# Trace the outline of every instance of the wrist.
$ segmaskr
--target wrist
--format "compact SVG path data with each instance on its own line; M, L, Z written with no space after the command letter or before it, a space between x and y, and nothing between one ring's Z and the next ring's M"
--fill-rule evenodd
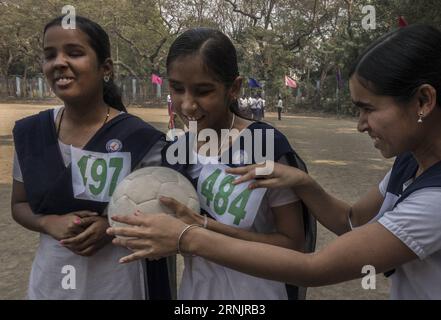
M194 237L197 232L197 230L201 230L203 228L202 225L194 224L190 225L187 225L181 232L178 238L177 248L178 254L180 254L184 256L194 256L195 254L196 249L194 245L195 244Z
M307 188L311 186L314 180L310 177L308 173L302 171L300 179L298 177L296 178L297 182L293 187L296 191Z
M291 187L294 192L301 200L306 201L310 198L311 195L315 194L319 190L316 188L317 184L315 182L307 173L303 172L303 173L295 186Z
M50 225L50 220L52 220L52 215L43 215L39 217L37 221L39 231L43 233L44 233L48 234L47 227L49 223Z

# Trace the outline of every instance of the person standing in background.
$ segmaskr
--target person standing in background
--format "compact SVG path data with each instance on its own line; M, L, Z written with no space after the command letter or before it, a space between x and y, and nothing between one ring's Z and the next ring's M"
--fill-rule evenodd
M278 119L279 120L281 120L281 114L283 110L283 101L281 97L282 96L279 96L277 105Z

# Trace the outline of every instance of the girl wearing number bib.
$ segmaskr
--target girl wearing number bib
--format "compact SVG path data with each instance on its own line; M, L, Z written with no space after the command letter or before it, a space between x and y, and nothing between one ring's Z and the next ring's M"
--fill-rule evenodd
M167 65L172 103L177 112L191 130L193 126L197 126L197 133L210 132L219 138L209 152L203 152L205 141L198 143L196 149L190 148L192 136L188 134L179 139L169 150L184 143L188 161L182 168L193 181L199 195L202 210L209 218L205 221L202 215L177 211L178 217L187 223L203 225L211 230L241 239L303 251L311 251L314 245L312 239L305 240L305 232L311 234L314 224L296 195L288 189L270 190L261 189L254 192L248 192L246 186L234 187L231 182L234 177L225 173L226 168L234 164L239 165L248 159L252 164L255 160L254 151L259 145L265 149L268 135L272 137L268 142L273 146L274 160L304 168L303 163L291 148L286 138L279 132L267 124L247 120L238 113L238 101L242 79L239 75L235 49L229 38L219 31L203 28L198 28L187 31L177 38L170 48L167 60ZM284 283L255 277L224 267L200 257L185 257L185 267L179 291L179 299L296 299L304 296L304 292L299 292L298 288L289 286ZM219 134L222 129L238 132L233 138L234 142L230 147L230 138L224 138ZM230 156L224 161L219 161L235 143L240 143L235 153L229 152ZM251 148L241 143L241 135L249 135L248 142ZM117 244L129 245L130 243L115 238ZM162 156L169 161L170 152L168 152ZM222 250L229 251L230 247L226 246Z
M160 152L165 143L161 133L138 118L127 113L112 77L113 64L110 55L110 45L108 36L100 26L85 18L76 16L76 29L65 29L61 26L62 16L53 20L44 28L44 57L43 70L54 93L64 102L64 106L42 112L18 121L13 130L16 151L13 174L12 211L13 218L27 229L40 233L40 242L32 267L28 292L28 299L148 299L152 288L149 281L147 291L144 283L146 278L141 263L120 266L117 261L131 251L113 246L105 231L108 225L105 209L115 186L136 167L161 164ZM168 281L156 284L168 289ZM166 275L166 269L164 265L158 272Z
M257 165L228 169L229 174L243 174L234 184L252 181L251 190L262 188L291 188L303 200L323 226L339 236L315 254L308 254L260 243L252 243L217 234L203 229L187 225L167 215L160 215L143 219L129 218L134 225L142 223L147 233L144 238L155 239L149 242L151 249L147 257L152 258L163 255L177 244L180 251L201 256L227 266L269 279L286 280L293 284L316 286L323 286L361 278L360 290L375 290L376 273L383 273L390 277L390 298L407 300L424 299L441 300L441 67L441 32L437 28L425 25L412 25L385 34L370 45L355 62L349 72L349 87L352 101L360 111L357 130L370 136L374 147L378 149L385 158L395 157L394 164L379 184L373 186L353 205L336 198L327 192L311 177L302 171L276 162L271 175L259 175ZM181 211L186 209L174 204Z

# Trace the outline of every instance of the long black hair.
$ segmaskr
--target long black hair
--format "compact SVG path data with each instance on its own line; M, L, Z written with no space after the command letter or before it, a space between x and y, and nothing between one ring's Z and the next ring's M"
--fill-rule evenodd
M166 62L167 72L169 72L171 64L178 58L198 53L203 61L204 66L213 76L216 79L224 84L226 88L230 88L235 80L239 75L239 70L238 66L236 49L231 41L226 35L219 31L214 29L201 27L188 30L181 34L172 44L169 50ZM237 98L229 106L230 110L239 116L244 117L239 111Z
M98 63L103 64L107 58L111 58L110 40L108 35L100 25L87 18L80 16L76 16L76 27L78 28L88 36L89 43L97 55ZM119 88L116 85L113 80L113 74L108 82L103 81L103 98L105 103L120 111L127 111L123 103ZM44 28L44 35L48 29L53 26L61 26L64 16L59 16L48 23Z
M437 104L441 106L441 32L432 26L424 25L412 25L391 32L381 37L369 46L359 57L351 68L349 76L355 75L362 85L375 94L394 97L399 102L409 102L421 85L428 84L434 87L437 93Z

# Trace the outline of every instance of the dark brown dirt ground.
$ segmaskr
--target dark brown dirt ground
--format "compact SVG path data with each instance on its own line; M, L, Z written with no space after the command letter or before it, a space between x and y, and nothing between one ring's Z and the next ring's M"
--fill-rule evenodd
M369 187L378 183L390 167L393 161L383 159L368 137L356 132L356 119L339 119L319 116L283 115L283 121L277 121L276 114L267 112L265 119L273 124L287 136L291 144L306 162L311 175L321 183L324 188L339 198L352 202L362 195ZM43 105L19 104L0 104L0 299L22 299L25 295L30 269L38 238L36 233L24 229L13 221L10 215L10 202L13 143L11 133L15 120L37 112L48 107ZM309 288L307 299L388 299L388 282L382 275L377 275L376 290L363 290L360 279L341 284L317 288ZM167 112L165 108L159 109L148 109L132 108L129 110L163 131L166 127ZM317 247L318 251L336 237L319 225Z

